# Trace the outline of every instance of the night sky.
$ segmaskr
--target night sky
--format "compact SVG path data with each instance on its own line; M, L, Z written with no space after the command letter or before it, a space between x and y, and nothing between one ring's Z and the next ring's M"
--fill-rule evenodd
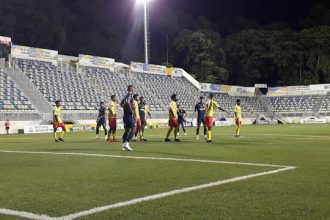
M237 16L242 16L255 21L260 25L264 25L275 22L296 22L303 19L308 15L310 10L315 4L320 3L330 8L330 1L324 0L151 0L150 7L151 20L157 20L157 17L164 15L163 10L172 11L173 14L178 15L182 14L194 16L204 16L215 24L221 22L222 18ZM128 24L134 20L133 15L137 9L136 0L106 0L108 5L109 11L116 10L118 21L129 28L131 27ZM88 5L92 1L76 1ZM101 2L104 0L95 0Z
M136 0L47 0L0 0L0 13L6 14L4 19L0 19L0 35L10 36L16 44L53 49L65 54L74 55L81 53L89 53L102 56L109 56L126 61L143 57L143 40L143 10L142 3L138 4ZM150 26L152 51L162 57L166 47L166 33L170 36L171 43L181 30L195 28L199 26L194 24L198 16L205 17L212 26L208 28L218 32L223 37L251 28L260 28L261 26L281 23L282 27L299 30L302 26L298 23L308 16L312 7L317 3L322 3L326 7L330 8L330 1L324 0L150 0ZM57 28L49 29L54 19ZM240 16L245 18L243 22L234 20Z
M292 21L301 19L308 14L308 12L313 5L320 2L326 5L329 5L329 1L323 0L152 0L152 10L160 4L167 7L187 13L195 15L201 15L206 17L211 20L216 21L226 16L241 15L254 20L262 24L279 21ZM120 4L125 4L124 1Z
M150 36L149 40L150 56L150 63L163 64L168 63L174 66L180 66L191 72L196 73L197 79L204 81L214 80L218 83L227 83L249 85L259 81L268 82L280 85L288 81L280 72L294 72L293 76L301 74L294 71L298 69L307 74L306 80L292 77L291 84L298 83L319 83L328 82L328 76L324 73L315 72L312 58L316 60L313 53L314 48L297 47L304 51L298 54L296 48L288 48L292 58L283 60L276 60L283 57L273 53L269 48L275 47L282 51L282 45L292 45L298 40L310 43L306 45L315 45L316 41L305 34L318 36L318 42L324 39L328 42L330 21L330 0L150 0ZM13 44L57 50L61 54L76 56L80 54L88 54L113 58L120 62L128 63L131 61L144 62L143 4L137 0L0 0L0 35L12 37ZM295 59L301 54L312 54L300 60L306 61L303 67L292 69L298 63ZM253 48L256 56L266 58L250 60L251 49L241 52L246 48ZM324 69L328 69L328 55L324 55L321 63ZM214 79L203 76L205 66L213 74ZM329 54L326 47L322 48L325 54ZM249 72L254 72L254 76L244 75ZM235 80L235 75L240 74L239 81ZM285 71L282 66L283 62L287 64Z

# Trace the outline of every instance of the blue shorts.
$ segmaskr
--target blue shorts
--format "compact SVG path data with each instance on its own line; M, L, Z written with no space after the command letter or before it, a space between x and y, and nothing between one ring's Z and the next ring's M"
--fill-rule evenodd
M99 121L97 123L97 127L99 127L103 125L106 125L106 119L104 118L103 118L99 119Z
M181 124L186 123L186 120L183 118L178 118L178 123Z
M144 126L148 123L147 122L145 118L141 118L141 125Z
M198 118L197 119L197 124L199 127L202 123L205 127L206 122L205 124L205 118L203 117L204 118L200 117Z
M136 119L132 116L124 116L123 119L124 127L127 128L135 128L136 126Z

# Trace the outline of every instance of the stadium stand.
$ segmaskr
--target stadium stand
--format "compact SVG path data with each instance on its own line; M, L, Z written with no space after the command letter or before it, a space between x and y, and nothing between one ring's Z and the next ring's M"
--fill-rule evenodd
M62 100L64 110L73 110L77 111L84 110L88 110L93 111L97 109L99 101L103 100L107 102L111 94L116 94L120 100L125 94L127 85L131 84L136 87L136 93L147 97L151 111L166 111L170 95L174 93L178 94L180 104L188 111L193 111L193 108L199 94L199 90L187 80L183 77L169 77L165 75L145 73L143 72L132 72L128 75L122 74L117 74L109 69L90 67L82 67L81 72L65 71L49 62L20 59L12 59L16 64L29 78L51 104L58 99ZM304 95L300 96L271 96L267 97L267 101L275 113L312 113L319 99L319 95ZM235 105L236 99L241 99L244 104L243 111L248 112L263 112L264 108L257 97L245 96L232 96L226 93L216 93L216 100L226 109L232 109ZM322 112L328 111L330 104L329 93L321 107ZM29 105L22 105L22 108L30 109ZM208 96L205 92L201 95Z
M238 99L240 99L242 104L242 110L243 112L254 113L259 113L264 112L264 108L263 106L257 97L251 96L232 96L226 93L214 93L216 101L220 104L221 107L227 110L231 111L235 107L237 98ZM204 92L200 94L208 98L209 94L210 93Z
M15 85L14 83L3 70L0 70L0 111L7 112L33 112L36 110L33 106L22 93Z
M128 77L124 74L116 74L112 71L108 69L89 67L83 67L82 72L86 74L89 82L93 82L93 84L100 92L103 100L107 100L111 94L116 94L119 98L124 97L128 85L134 85L138 94L142 96L145 96L151 111L167 111L167 107L171 94L176 93L180 96L180 104L188 110L193 110L194 103L198 95L198 89L182 77L171 77L163 75L143 73L144 72L132 72Z
M98 104L101 100L108 102L109 97L113 94L117 95L119 99L125 96L127 85L131 84L136 87L136 93L145 96L152 111L167 111L167 107L170 95L174 93L178 94L180 98L180 104L188 110L192 111L199 92L198 89L182 77L169 77L164 75L152 74L140 72L133 72L128 76L121 74L116 74L112 71L108 69L91 67L81 67L81 73L70 71L65 71L49 62L13 58L12 61L28 76L31 81L51 104L58 99L62 100L63 110L97 110Z
M55 100L60 99L67 114L77 114L77 119L83 114L96 114L100 101L108 102L111 95L117 95L119 102L124 96L128 85L133 85L140 96L145 96L151 111L166 115L170 98L173 93L178 94L179 102L186 111L192 112L199 96L204 95L207 99L209 92L214 90L216 99L224 109L231 111L234 107L237 99L242 99L242 111L251 115L262 113L297 114L305 115L310 114L324 113L328 114L330 110L330 93L315 94L306 92L301 95L284 94L260 95L253 93L253 88L247 93L240 92L241 90L231 90L227 93L213 89L200 91L199 83L191 79L187 75L175 74L168 76L162 69L158 72L154 70L150 72L144 70L144 68L139 68L114 62L113 66L104 66L91 63L80 63L80 57L60 56L54 60L44 61L28 57L11 57L11 65L19 70L9 72L1 71L1 82L0 111L32 111L44 114L52 110L42 110L41 105L49 104L48 109L54 104ZM32 95L28 93L21 81L15 78L21 75L25 76L24 80L30 80L31 86L40 92L38 100L34 100ZM116 68L117 64L125 67L126 71L120 71L120 67ZM42 104L37 101L43 99ZM22 95L23 90L27 96ZM29 102L26 97L31 98ZM21 90L16 87L20 86Z
M63 110L96 110L99 100L98 94L95 88L91 86L87 79L80 74L70 71L64 71L56 66L49 62L31 60L19 59L13 59L13 62L28 76L31 81L39 90L50 103L54 103L56 100L60 99L62 102Z
M272 106L273 111L279 113L313 113L314 110L319 98L319 95L298 95L296 96L271 96L267 98L268 104Z
M326 113L330 112L330 92L328 92L325 96L320 108L320 113Z
M158 102L158 109L161 108L165 111L167 110L167 106L169 101L169 97L174 93L178 94L179 104L188 111L192 111L195 103L198 98L198 94L199 92L197 88L192 85L192 84L182 77L172 77L161 75L153 74L153 75L142 73L137 73L137 77L140 81L145 83L146 91L149 91L154 96L154 100Z

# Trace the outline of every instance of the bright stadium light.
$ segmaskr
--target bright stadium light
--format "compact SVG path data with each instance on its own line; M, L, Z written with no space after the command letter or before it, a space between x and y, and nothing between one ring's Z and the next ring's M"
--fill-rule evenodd
M137 0L138 3L148 3L153 0Z
M153 0L137 0L138 3L142 3L144 7L144 41L145 59L145 64L148 64L149 62L148 48L149 36L148 34L149 30L149 9L148 11L149 2Z

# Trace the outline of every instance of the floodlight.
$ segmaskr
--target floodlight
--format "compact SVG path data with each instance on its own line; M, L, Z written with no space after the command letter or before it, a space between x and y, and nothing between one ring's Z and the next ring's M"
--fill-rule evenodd
M149 35L149 5L148 7L149 3L153 0L136 0L137 3L143 4L144 10L144 40L145 58L145 64L148 64L149 62L149 53L148 49Z
M152 0L135 0L139 3L143 3L146 4L150 2Z

